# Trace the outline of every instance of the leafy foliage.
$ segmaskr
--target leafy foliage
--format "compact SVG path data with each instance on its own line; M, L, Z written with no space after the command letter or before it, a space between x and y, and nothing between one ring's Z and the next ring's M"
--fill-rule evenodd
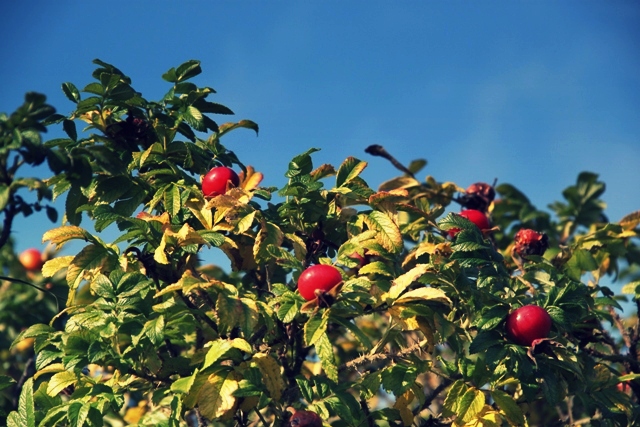
M551 213L540 211L513 185L503 184L495 188L500 198L487 207L495 228L482 232L466 219L448 212L461 188L452 183L413 177L427 162L418 160L375 190L360 176L368 163L352 156L338 166L313 164L314 147L294 157L285 173L288 183L281 189L260 186L262 174L241 161L220 142L224 133L243 128L258 131L258 125L248 120L218 125L210 115L232 115L231 109L207 99L216 91L189 81L202 72L198 61L188 61L161 76L172 86L160 101L149 101L133 89L131 78L113 66L97 59L92 81L81 90L69 82L61 87L76 109L67 117L43 109L43 97L30 95L39 107L21 109L6 135L36 131L29 139L6 139L6 146L27 153L44 129L38 121L61 126L67 137L46 142L29 156L46 161L54 176L33 187L51 197L66 197L62 224L43 235L57 249L73 241L84 245L75 256L51 257L34 281L54 281L65 307L59 312L50 310L15 336L13 348L32 339L33 367L0 376L0 388L20 396L6 401L7 426L26 426L219 425L286 425L294 409L314 411L332 426L417 425L495 426L590 422L594 425L629 426L638 421L640 395L637 322L628 330L619 314L623 300L601 281L626 280L624 290L638 298L638 213L611 224L604 215L603 185L593 173L582 173L563 193L564 201L551 204ZM554 320L551 335L525 348L509 341L504 329L506 316L526 303L543 306ZM321 262L339 267L344 281L328 293L307 303L296 290L297 278L306 267ZM240 185L214 198L203 197L199 180L212 167L222 165L242 169ZM523 227L547 234L551 247L544 256L512 258L513 236ZM229 258L230 271L199 263L198 254L219 250ZM1 313L14 312L22 296L8 280L3 287L3 304L13 304ZM117 235L113 241L105 241L107 227ZM396 161L379 146L376 154ZM453 239L447 235L450 228L461 229ZM24 277L25 272L15 268L10 275ZM7 251L8 266L17 264ZM616 387L624 382L631 391ZM618 336L607 325L617 326Z

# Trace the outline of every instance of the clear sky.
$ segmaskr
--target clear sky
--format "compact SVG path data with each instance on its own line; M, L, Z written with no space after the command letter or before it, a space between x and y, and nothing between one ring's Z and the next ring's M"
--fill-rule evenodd
M260 124L260 137L247 130L236 130L222 141L246 163L265 173L264 185L282 186L289 159L313 146L323 150L313 156L315 164L330 163L337 166L350 154L370 162L363 176L372 187L399 173L386 161L363 153L368 144L382 144L403 163L422 157L430 162L419 176L433 175L438 181L453 181L464 187L476 181L511 183L527 194L539 209L560 198L563 188L574 183L579 171L597 172L608 187L604 196L612 222L640 208L640 1L553 0L383 1L318 0L314 1L263 0L223 1L114 0L108 1L6 1L0 17L0 37L3 42L0 64L0 111L9 113L22 103L25 91L43 92L60 113L68 113L72 106L59 89L68 80L83 88L90 81L96 57L115 65L132 78L134 87L148 99L159 99L170 87L159 76L168 69L190 59L201 59L203 72L195 82L215 88L218 93L212 100L230 107L237 114L229 120L252 119ZM36 227L20 222L14 234L18 249L40 245L41 233L54 226L41 214Z

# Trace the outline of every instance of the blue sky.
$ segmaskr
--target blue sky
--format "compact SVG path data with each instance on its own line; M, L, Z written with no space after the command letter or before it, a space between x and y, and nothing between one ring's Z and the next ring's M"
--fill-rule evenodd
M561 192L585 169L599 174L608 186L604 196L611 221L640 208L640 1L498 1L336 1L223 1L18 1L5 4L0 21L0 37L4 41L0 66L0 112L11 112L22 102L25 91L43 92L60 113L68 113L72 106L59 89L66 80L82 87L91 81L94 57L114 64L133 79L133 86L148 99L159 99L170 86L159 77L168 69L190 59L201 59L203 72L195 82L215 88L218 93L213 99L237 112L229 120L252 119L260 124L260 136L239 129L222 141L246 163L265 173L264 185L282 186L289 159L311 147L322 148L313 161L338 165L349 155L370 161L364 177L373 187L398 173L388 162L363 153L368 144L382 144L404 164L421 157L430 161L419 177L431 175L440 181L453 181L464 187L476 181L511 183L527 194L540 209L561 197ZM14 235L18 249L40 245L41 233L54 226L41 214L35 226L20 221Z

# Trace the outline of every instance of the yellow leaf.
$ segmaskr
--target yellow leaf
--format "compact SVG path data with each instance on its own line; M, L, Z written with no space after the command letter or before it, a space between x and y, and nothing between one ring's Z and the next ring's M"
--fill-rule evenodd
M409 318L402 317L402 311L406 308L399 305L394 305L388 309L388 312L398 324L399 324L403 331L412 331L420 328L420 326L416 316L408 317Z
M397 398L394 404L393 408L398 410L402 419L403 425L406 427L412 425L414 417L413 413L409 407L410 403L414 400L414 395L411 390L407 390L406 392Z
M240 183L240 187L246 191L250 191L254 189L259 185L263 178L263 174L259 172L255 172L254 168L251 166L246 166L247 172L242 171L239 173Z
M213 215L211 209L207 207L205 203L202 199L194 197L188 200L185 205L191 212L200 222L206 230L211 230L213 226Z
M406 303L414 301L424 301L424 300L440 302L446 304L450 306L452 302L441 289L434 288L425 286L417 289L412 290L402 295L393 303L396 304Z
M397 299L404 290L425 273L430 270L430 266L427 264L419 264L407 272L398 277L394 280L390 289L389 290L387 297L393 301Z
M169 264L169 261L166 255L165 251L167 234L163 234L160 245L155 249L154 254L154 260L159 263L162 264Z
M48 231L43 234L42 242L50 241L56 245L56 248L60 248L65 243L70 240L75 239L83 240L87 241L91 240L91 235L85 230L80 227L76 226L63 226Z
M68 267L73 260L75 256L63 256L59 257L53 258L45 262L42 269L42 275L45 277L52 277L56 273L61 270Z
M419 181L409 176L400 176L402 177L397 177L382 183L379 187L379 191L388 191L393 189L404 188L409 188L419 186L421 185Z
M281 399L282 393L285 387L285 383L282 376L281 367L273 357L263 353L259 353L254 355L252 359L260 370L266 387L271 397L274 401L278 401Z

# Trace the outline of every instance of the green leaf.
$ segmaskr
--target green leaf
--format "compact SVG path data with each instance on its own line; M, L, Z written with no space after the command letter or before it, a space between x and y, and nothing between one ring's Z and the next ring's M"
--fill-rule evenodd
M383 388L397 396L401 396L406 391L413 386L419 373L418 369L412 366L397 364L383 370L381 375Z
M194 60L190 60L177 67L175 74L177 77L176 81L181 82L189 79L203 72L200 66L200 61Z
M193 385L200 369L196 368L193 374L187 377L184 377L176 380L172 383L170 388L172 392L182 394L187 394L190 390Z
M8 427L35 427L36 425L35 412L33 396L33 378L29 378L23 385L19 399L17 412L12 412L8 420Z
M588 250L582 249L578 249L573 252L571 259L570 259L567 264L582 271L593 271L599 268L598 263Z
M450 387L444 402L443 409L444 407L443 415L450 416L458 413L459 408L462 396L465 394L469 387L461 380L457 380Z
M155 346L163 342L164 338L164 331L165 323L163 315L159 315L157 318L150 320L146 322L143 329L145 334Z
M12 378L12 377L4 375L0 375L0 391L12 386L17 382Z
M289 165L288 171L285 175L286 177L291 178L301 175L308 175L313 169L313 165L312 160L310 154L320 150L316 148L312 148L307 151L293 158Z
M310 346L315 345L318 340L321 339L322 335L326 334L327 325L328 317L317 314L309 319L304 326L304 334L305 346Z
M64 120L63 123L63 129L67 134L72 141L77 141L77 132L75 122L71 120Z
M223 357L227 352L233 348L230 341L221 339L217 339L219 340L214 341L207 352L202 368L203 370L211 366Z
M166 211L172 216L178 215L182 207L180 191L179 186L173 184L168 186L165 190L164 195L164 202Z
M348 157L341 165L337 172L336 181L336 187L340 187L348 183L357 177L367 166L367 162L361 161L353 157Z
M520 426L525 424L524 414L513 398L513 397L502 391L496 390L490 392L493 399L511 424L514 425Z
M315 344L315 348L321 361L321 364L328 378L333 381L338 382L338 371L333 350L333 347L326 333L323 333L317 340Z
M78 103L81 99L79 90L77 89L75 85L69 82L67 82L62 84L62 89L66 97L71 101L75 103Z

